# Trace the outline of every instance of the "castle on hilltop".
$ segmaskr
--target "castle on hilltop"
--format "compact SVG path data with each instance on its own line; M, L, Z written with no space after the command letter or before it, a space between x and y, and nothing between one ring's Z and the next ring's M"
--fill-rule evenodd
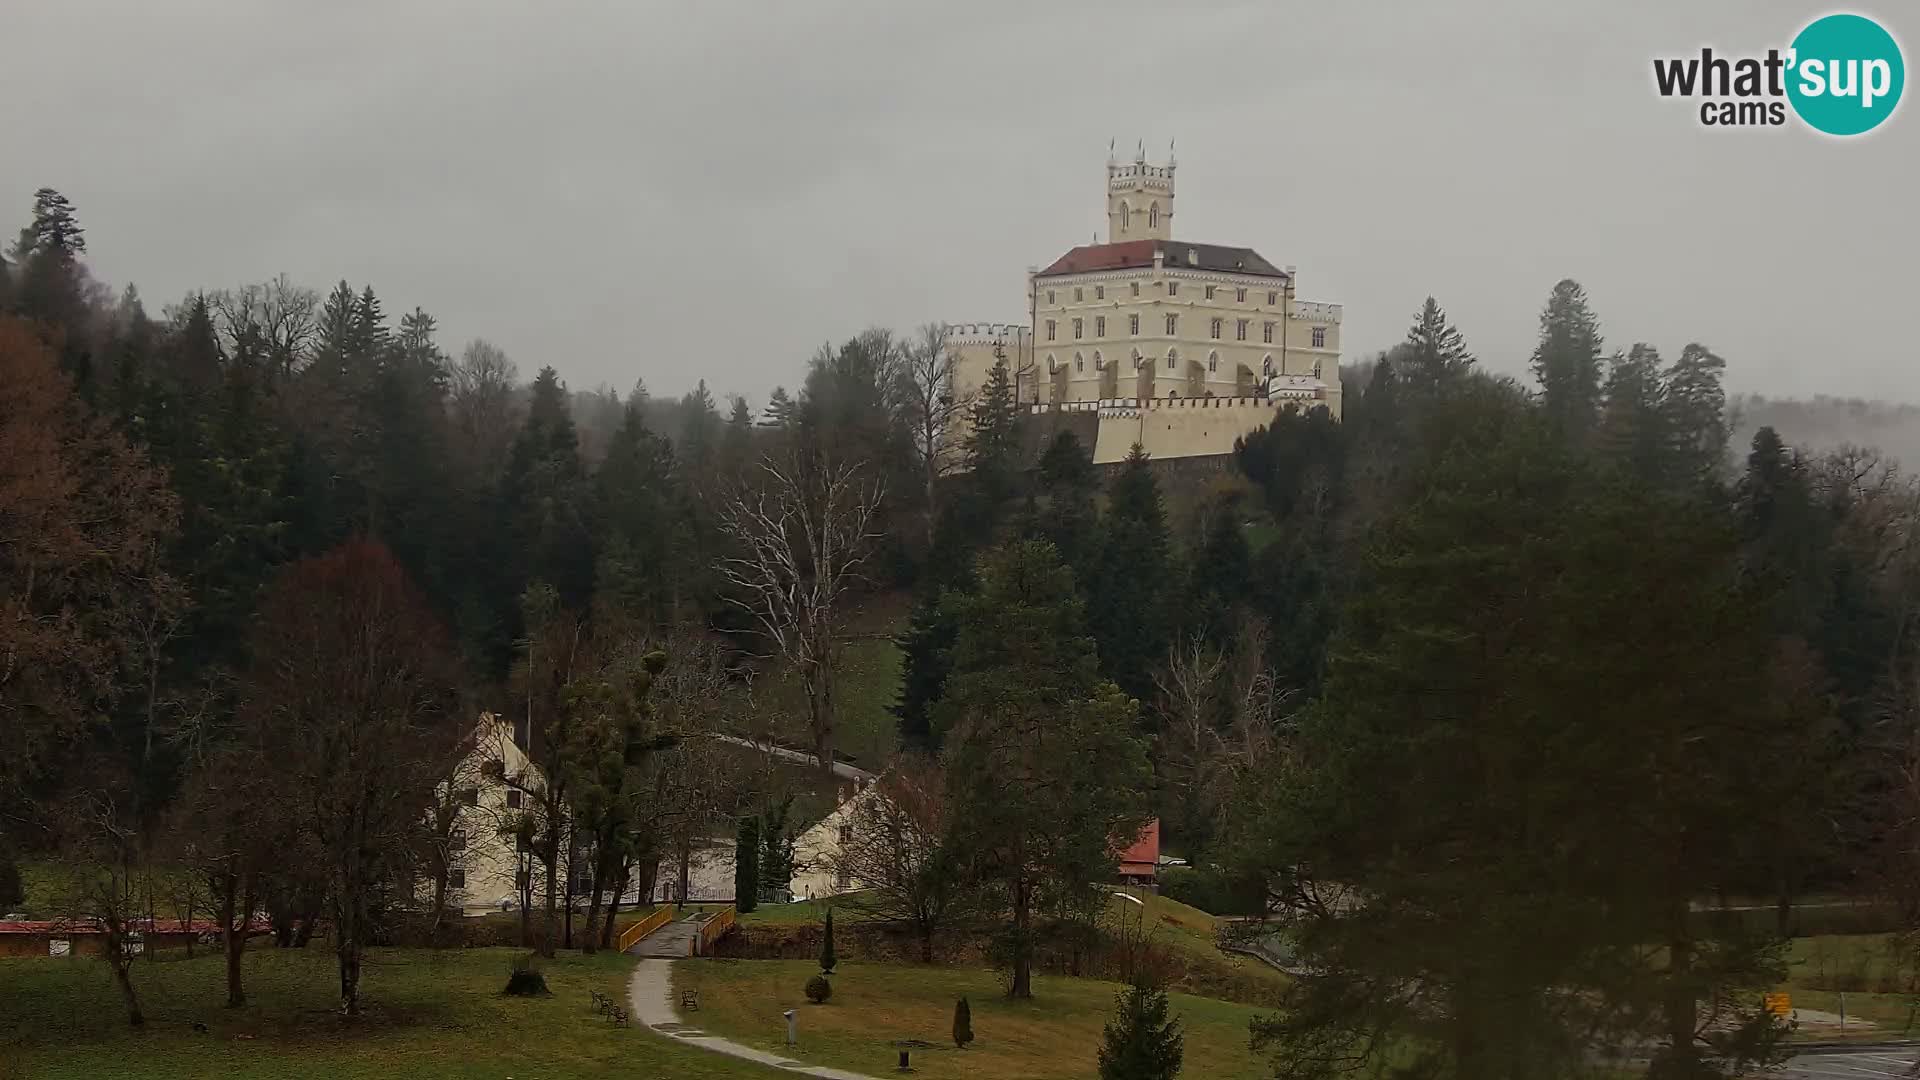
M1107 242L1078 246L1027 275L1028 320L1019 323L948 323L948 341L955 354L955 392L963 398L979 391L995 364L1007 364L1017 400L1053 428L1070 415L1078 432L1092 430L1095 463L1119 462L1136 441L1158 459L1230 454L1235 439L1267 423L1287 402L1325 406L1338 418L1341 305L1299 300L1294 266L1276 267L1250 248L1173 240L1175 161L1150 165L1142 148L1131 163L1108 158L1106 192Z

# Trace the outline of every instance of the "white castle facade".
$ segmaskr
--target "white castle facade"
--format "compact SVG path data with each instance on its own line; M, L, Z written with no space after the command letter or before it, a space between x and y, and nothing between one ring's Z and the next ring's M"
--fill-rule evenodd
M1007 363L1017 399L1035 413L1091 411L1098 414L1095 463L1119 462L1136 442L1158 459L1229 454L1236 438L1267 424L1284 404L1323 405L1340 417L1340 305L1299 300L1294 266L1277 267L1249 248L1174 240L1175 163L1149 164L1143 152L1132 162L1107 161L1107 242L1080 246L1027 275L1028 318L1025 323L948 323L949 346L955 351L955 390L963 399L979 391L995 363Z

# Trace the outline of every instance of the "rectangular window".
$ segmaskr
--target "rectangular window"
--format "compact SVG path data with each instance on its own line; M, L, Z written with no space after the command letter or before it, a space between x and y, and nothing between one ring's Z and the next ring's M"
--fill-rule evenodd
M531 886L531 871L521 871L516 874L515 883L516 890L524 893L530 890Z
M1051 341L1056 339L1056 321L1050 319L1046 321L1046 339Z
M1103 338L1105 334L1105 316L1096 316L1095 321L1095 334L1096 338Z
M1168 296L1177 295L1179 283L1176 281L1171 281L1167 283Z
M1167 370L1172 371L1176 369L1176 357L1170 353L1166 359L1166 366Z
M1216 287L1210 284L1205 287L1204 296L1206 300L1213 300L1215 297Z
M1267 304L1271 306L1278 304L1278 295L1277 291L1269 291L1267 295Z
M1210 329L1210 335L1212 339L1218 340L1221 336L1223 319L1216 317L1211 320Z
M1267 344L1272 344L1274 339L1274 328L1275 324L1271 321L1263 322L1263 341Z
M448 875L448 887L455 889L464 889L466 885L466 874L463 868L451 868Z
M1047 293L1047 302L1050 306L1056 302L1055 291L1050 289Z
M1073 335L1075 340L1080 340L1083 336L1084 319L1077 317L1072 320L1073 324Z
M1096 300L1104 300L1105 294L1104 285L1098 285L1095 290Z
M1236 336L1236 340L1241 341L1246 341L1249 320L1243 319L1237 320Z
M516 851L520 853L528 853L532 851L532 843L529 836L522 834L516 834Z
M1082 287L1074 287L1074 302L1083 302L1084 296Z
M1172 337L1176 332L1177 326L1177 315L1168 313L1165 317L1165 334Z
M1238 288L1236 291L1236 301L1244 303L1246 301L1247 291L1245 288Z
M464 806L474 807L478 807L479 792L477 788L470 787L461 790L459 793L459 800Z
M1140 333L1140 317L1137 313L1129 316L1130 334L1137 337Z
M1312 345L1316 348L1321 348L1325 347L1326 341L1326 327L1322 326L1315 326L1312 331Z
M522 804L522 792L517 789L509 789L506 794L505 804L508 809L519 809Z
M1131 292L1132 296L1137 297L1140 295L1140 285L1137 281L1131 283Z

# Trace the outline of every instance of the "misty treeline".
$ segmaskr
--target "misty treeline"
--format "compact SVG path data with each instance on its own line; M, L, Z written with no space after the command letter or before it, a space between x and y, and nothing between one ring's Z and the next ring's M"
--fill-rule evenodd
M156 316L91 279L72 207L44 190L0 277L0 716L15 752L0 760L0 909L16 862L53 855L84 871L79 909L112 927L143 915L129 868L154 863L194 870L226 933L235 995L248 913L264 911L286 944L329 925L350 1009L359 950L406 908L440 921L461 793L482 782L521 788L525 810L496 822L540 867L544 949L568 934L573 851L587 851L587 946L610 939L597 899L698 838L737 835L771 867L790 857L761 834L792 805L765 783L695 751L698 731L759 723L831 760L848 606L874 592L911 596L898 715L902 745L924 753L888 773L895 798L848 846L890 917L931 939L945 920L985 926L1012 993L1025 994L1039 949L1096 923L1113 851L1153 815L1196 868L1166 885L1212 908L1281 919L1302 973L1253 1036L1286 1078L1338 1072L1472 1079L1575 1074L1611 1053L1646 1049L1658 1077L1704 1077L1778 1052L1758 994L1778 981L1795 898L1818 890L1882 898L1920 928L1920 703L1915 697L1916 485L1872 451L1799 451L1766 428L1731 446L1721 358L1701 345L1611 348L1577 283L1552 288L1527 383L1489 376L1431 298L1397 348L1342 369L1344 418L1290 407L1239 444L1229 466L1130 459L1102 470L1069 434L1032 448L1003 367L971 401L953 398L940 335L869 333L813 357L801 387L767 402L568 391L550 366L529 381L485 341L446 353L425 311L389 318L370 286L316 293L284 280L189 295ZM524 718L537 777L495 754L484 777L461 776L482 710ZM766 718L748 674L781 670L801 689L790 716ZM1729 897L1776 905L1769 927L1694 910Z

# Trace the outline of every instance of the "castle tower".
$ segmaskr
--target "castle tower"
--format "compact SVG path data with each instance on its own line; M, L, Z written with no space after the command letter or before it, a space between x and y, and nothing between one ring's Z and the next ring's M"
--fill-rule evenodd
M1171 146L1165 166L1149 165L1142 144L1133 162L1120 164L1110 151L1107 167L1107 211L1109 224L1108 243L1145 239L1170 240L1173 211L1175 163Z

